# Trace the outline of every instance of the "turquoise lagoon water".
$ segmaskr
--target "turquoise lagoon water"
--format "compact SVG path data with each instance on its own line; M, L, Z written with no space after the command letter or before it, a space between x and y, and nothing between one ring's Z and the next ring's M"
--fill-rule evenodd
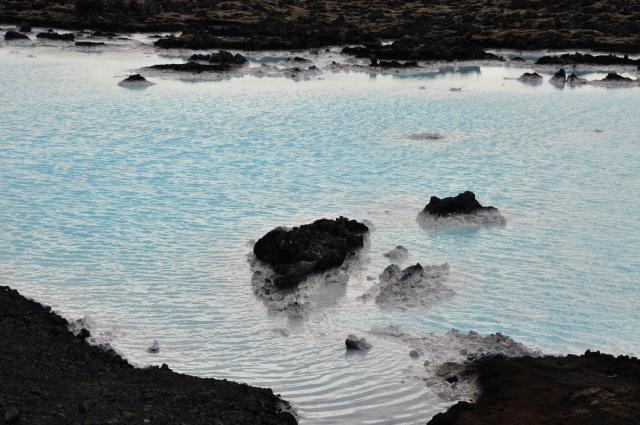
M578 353L590 348L615 353L640 354L640 223L640 148L640 89L530 87L513 80L524 68L483 66L480 72L408 76L325 72L320 79L247 78L193 83L155 76L156 85L143 91L126 90L115 84L135 68L168 61L149 48L109 49L93 54L57 46L1 46L0 60L0 282L48 304L69 318L90 317L96 334L137 365L168 363L176 371L269 386L293 403L304 423L424 423L455 400L441 398L422 380L424 359L412 360L404 344L366 333L375 326L397 325L408 331L442 333L452 328L483 333L502 332L531 347L549 353ZM277 225L295 225L337 215L369 220L376 226L361 266L352 272L348 283L318 297L308 318L299 321L273 314L253 295L247 255L252 241ZM381 255L399 243L410 249L409 263L449 263L456 296L428 310L386 311L355 299L373 284L366 276L377 276L389 262ZM417 225L416 215L432 195L449 196L473 189L483 203L498 206L508 221L507 226L426 230ZM375 347L365 356L346 356L343 340L350 333L366 336ZM409 140L408 134L433 131L446 137L435 141ZM152 356L145 351L153 339L160 341L161 353Z

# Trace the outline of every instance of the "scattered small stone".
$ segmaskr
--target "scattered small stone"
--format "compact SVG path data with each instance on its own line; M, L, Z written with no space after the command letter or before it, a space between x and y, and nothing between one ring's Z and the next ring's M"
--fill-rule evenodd
M388 258L394 261L404 261L408 257L409 253L407 249L400 245L398 245L393 249L383 255Z
M159 344L157 340L154 340L152 344L152 345L147 348L147 352L153 354L158 353L160 350Z
M449 90L449 91L454 92L460 92L462 89L462 87L451 87Z
M518 80L524 83L533 85L537 85L543 82L543 77L534 71L533 73L525 73L520 76Z
M422 354L419 350L413 349L411 351L410 349L409 356L414 359L415 359L419 358Z
M446 377L445 380L451 384L458 382L459 379L457 375L450 375Z
M436 133L433 133L426 132L422 133L414 133L407 136L409 140L439 140L444 138L444 136L440 134Z
M369 350L373 346L367 342L365 338L359 338L352 334L350 334L345 341L346 346L347 350Z

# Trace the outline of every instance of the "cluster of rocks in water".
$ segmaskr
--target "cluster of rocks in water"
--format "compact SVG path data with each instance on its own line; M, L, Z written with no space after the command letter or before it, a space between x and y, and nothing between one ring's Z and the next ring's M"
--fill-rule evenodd
M48 308L21 296L18 292L7 287L0 287L0 358L4 364L0 368L0 423L29 425L119 423L215 424L228 423L252 425L256 423L277 425L298 423L295 416L289 412L289 405L270 390L224 380L195 377L174 372L165 364L160 367L135 368L112 350L87 344L91 332L84 329L74 333L69 330L71 324Z
M622 76L615 72L608 72L606 76L601 80L589 81L580 77L574 72L568 75L564 69L565 68L560 68L549 80L552 84L562 86L566 84L573 86L587 84L609 86L627 86L640 85L640 79L636 80L631 78ZM536 85L541 85L544 79L540 74L535 72L531 73L524 73L517 79L525 84Z
M159 70L163 70L192 73L199 74L205 72L225 72L243 66L248 62L246 58L239 53L235 55L225 50L221 50L216 53L204 54L193 54L187 63L182 63L160 64L150 66L149 69Z

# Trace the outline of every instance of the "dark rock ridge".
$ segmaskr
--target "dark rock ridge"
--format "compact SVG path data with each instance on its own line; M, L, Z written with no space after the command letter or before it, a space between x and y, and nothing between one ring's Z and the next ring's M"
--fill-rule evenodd
M614 72L609 72L606 76L602 81L609 82L633 82L634 80L630 78L626 77L624 77Z
M424 38L405 37L390 44L383 44L379 42L353 47L346 47L342 49L342 53L360 58L370 58L372 66L400 67L417 66L416 60L465 60L500 59L496 56L486 52L470 39L454 38L439 40ZM396 62L377 62L381 59L413 61L408 64L400 64Z
M130 1L124 8L121 1L81 0L3 0L0 4L0 22L19 24L25 22L38 26L55 26L59 28L88 28L110 32L135 31L155 32L168 31L183 31L184 35L161 43L165 47L212 49L216 48L261 49L298 49L331 45L364 44L380 39L399 39L408 35L446 43L452 39L468 40L486 49L494 48L529 49L584 49L631 52L640 52L640 3L636 1L582 0L469 0L462 1L392 0L293 1L273 0L214 1L206 0Z
M37 38L54 40L67 41L74 41L76 36L72 33L58 33L51 30L46 31L48 32L41 32L36 35Z
M186 63L172 64L163 64L153 65L148 68L159 70L164 70L181 72L194 73L199 74L205 72L221 72L228 71L232 69L231 65L226 63L208 64L202 64L194 61L190 61Z
M615 357L610 355L587 351L582 356L570 355L563 357L548 356L535 358L529 357L512 358L500 357L487 357L470 364L464 373L477 376L481 394L475 403L460 402L450 408L447 412L438 414L430 421L428 425L502 425L506 424L545 425L557 424L570 425L630 425L640 423L640 359L626 356Z
M212 63L235 65L242 65L248 62L246 58L242 55L238 53L234 55L228 51L220 49L218 53L204 54L195 54L191 56L190 61L204 61Z
M628 55L618 56L612 54L604 55L598 55L584 54L577 52L576 53L566 54L555 56L543 56L536 61L536 64L547 65L551 64L556 65L586 64L595 65L640 65L640 60L630 59Z
M13 31L10 30L5 33L4 38L6 40L29 40L28 36L19 32Z
M277 275L274 281L276 288L287 289L295 288L302 281L310 275L341 266L350 254L364 246L364 235L370 231L365 224L339 216L336 220L321 219L312 223L289 229L277 228L269 232L256 242L253 251L257 259L269 265Z
M537 73L536 72L530 73L526 72L520 76L518 80L525 83L532 84L538 84L542 82L543 81L543 77Z
M443 217L458 214L471 214L483 211L498 211L495 207L490 206L486 207L483 206L477 201L474 193L470 191L466 191L454 197L439 198L436 196L432 196L429 202L425 207L423 212L431 215Z
M85 340L90 334L85 330L75 335L69 331L69 323L49 308L21 296L18 292L7 287L0 287L0 419L0 423L40 425L95 424L232 424L296 424L296 419L291 414L281 412L283 401L269 390L223 380L196 377L172 372L166 364L161 367L135 368L113 351L89 345Z
M147 80L142 75L138 74L133 74L121 81L124 82L134 83L139 82L146 82Z
M82 41L81 41L76 41L75 44L75 46L82 47L94 47L105 46L105 43L103 42Z

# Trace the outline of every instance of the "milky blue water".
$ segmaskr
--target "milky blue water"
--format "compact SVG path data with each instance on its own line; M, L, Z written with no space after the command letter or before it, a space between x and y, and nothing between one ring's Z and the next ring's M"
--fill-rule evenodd
M50 305L71 319L89 315L101 335L134 364L167 363L176 371L237 380L271 388L294 404L304 423L423 423L450 404L433 393L418 376L423 360L411 360L404 345L366 334L373 327L394 324L415 332L443 332L453 328L489 333L500 331L531 347L550 353L582 352L587 348L640 355L640 224L637 217L640 209L640 89L530 87L506 78L521 75L522 68L484 67L477 73L414 77L325 72L322 79L307 81L247 78L189 84L172 78L155 78L156 85L143 91L126 90L115 84L133 69L162 61L152 50L123 50L93 54L56 46L0 46L0 282ZM369 220L376 226L362 269L354 270L347 284L319 298L308 319L297 321L271 314L252 292L248 242L278 225L295 225L337 215ZM357 300L389 262L381 255L400 243L409 249L411 262L450 264L455 297L428 310L387 311ZM448 196L473 189L482 203L497 206L509 222L504 227L423 230L415 219L431 195ZM345 356L343 341L348 333L365 334L375 347L365 356ZM442 141L414 141L406 137L417 132L443 133ZM156 356L144 352L154 338L162 348Z

